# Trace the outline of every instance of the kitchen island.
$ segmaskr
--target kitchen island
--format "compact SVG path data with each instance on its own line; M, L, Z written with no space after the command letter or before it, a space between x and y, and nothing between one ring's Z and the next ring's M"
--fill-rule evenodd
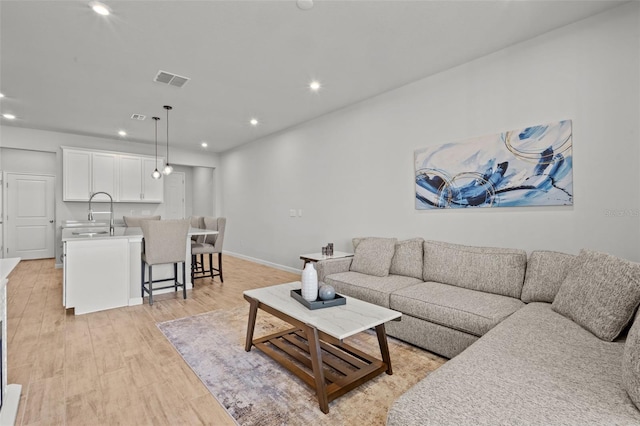
M8 258L6 259L0 259L0 343L1 360L0 381L1 390L0 393L0 425L14 425L17 418L18 408L20 400L22 386L17 384L7 384L8 369L7 356L7 344L9 337L7 330L7 277L20 262L20 258Z
M142 272L141 257L143 236L141 227L114 227L114 235L110 235L108 228L87 227L89 228L67 228L62 231L63 251L63 306L68 309L74 308L75 315L115 308L142 304L143 300L141 293L141 276ZM188 237L185 241L185 275L188 289L192 288L190 269L191 269L190 236L216 234L217 231L194 228L190 228ZM172 264L158 266L154 268L154 278L169 278L173 276ZM173 289L158 290L157 294L173 292Z

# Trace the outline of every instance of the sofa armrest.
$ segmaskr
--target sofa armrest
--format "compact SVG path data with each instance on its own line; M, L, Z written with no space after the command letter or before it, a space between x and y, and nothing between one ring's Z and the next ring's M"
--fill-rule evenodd
M316 262L315 267L317 271L318 275L318 281L323 283L325 277L332 274L349 271L351 263L353 258L340 258L336 259L329 259L323 260Z

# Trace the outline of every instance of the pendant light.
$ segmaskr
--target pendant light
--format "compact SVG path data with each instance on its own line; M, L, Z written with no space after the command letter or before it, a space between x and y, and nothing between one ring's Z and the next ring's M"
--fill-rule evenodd
M159 179L163 176L162 175L158 170L157 165L158 160L158 156L157 152L158 150L157 129L159 117L152 117L155 123L155 169L152 173L151 175L153 179Z
M164 108L167 112L167 135L166 133L167 141L167 157L166 164L164 168L162 173L165 175L170 175L173 171L173 167L170 165L169 160L169 121L168 117L169 115L169 111L173 108L170 106L165 104Z

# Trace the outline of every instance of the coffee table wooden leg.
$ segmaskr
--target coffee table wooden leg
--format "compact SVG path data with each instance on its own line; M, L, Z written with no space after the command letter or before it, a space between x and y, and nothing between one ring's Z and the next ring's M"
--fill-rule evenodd
M259 303L258 300L252 298L247 296L244 296L246 300L250 303L249 319L248 320L247 333L245 345L245 351L249 352L251 350L256 320Z
M384 324L379 324L381 325L376 326L376 331L381 352L383 362L385 362L387 366L386 372L389 376L393 374L390 356L389 351L387 338Z
M310 326L306 326L305 329L309 346L310 354L314 376L315 377L316 391L321 411L326 414L329 412L328 399L327 397L326 384L324 376L322 360L321 348L319 340L318 330L314 327Z

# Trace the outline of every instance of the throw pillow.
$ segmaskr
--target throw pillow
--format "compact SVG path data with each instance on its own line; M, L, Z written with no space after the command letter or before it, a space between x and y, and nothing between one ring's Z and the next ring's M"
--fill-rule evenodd
M350 271L358 272L369 275L377 276L381 277L388 276L391 263L394 254L396 238L373 238L354 239L354 249L355 247L354 257L350 267Z
M630 321L637 307L640 303L640 264L619 258L608 254L591 251L583 249L573 263L572 267L560 288L552 305L553 310L569 318L601 339L608 341L613 341Z
M526 303L537 302L545 302L552 303L559 289L572 266L572 262L577 256L559 252L538 250L532 252L527 262L524 285L522 291L521 300Z
M626 341L623 355L622 374L622 378L623 386L634 404L640 409L640 313L638 313L634 323L630 330Z
M395 251L389 271L390 274L412 277L422 279L423 269L423 244L424 240L421 237L397 242L395 246Z

